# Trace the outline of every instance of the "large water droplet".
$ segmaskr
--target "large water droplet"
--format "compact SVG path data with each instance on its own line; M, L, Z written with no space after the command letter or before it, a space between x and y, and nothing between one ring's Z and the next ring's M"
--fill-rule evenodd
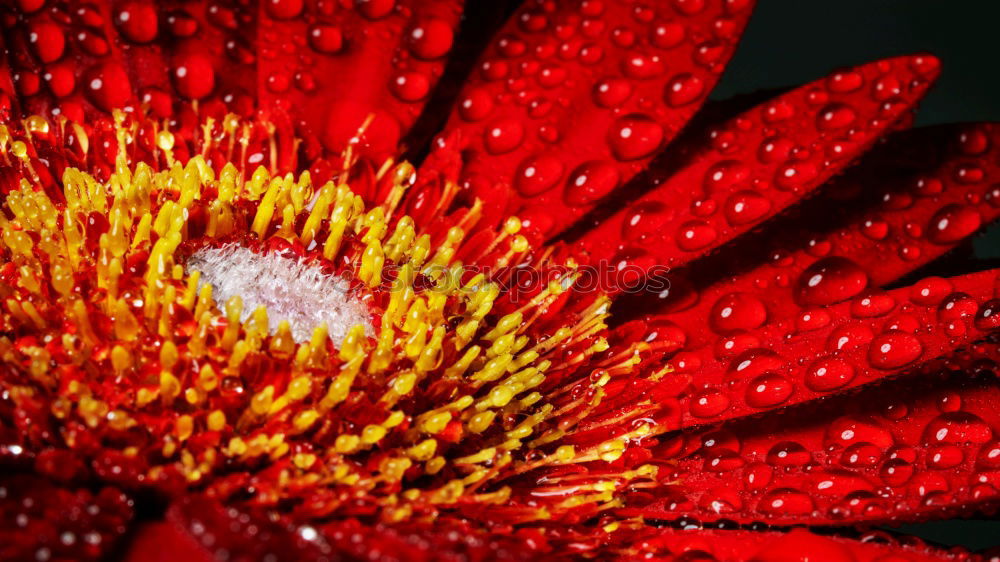
M771 209L771 200L756 192L748 190L743 190L728 196L724 208L726 218L733 226L740 226L753 223L768 215Z
M610 128L608 134L608 143L615 157L622 160L633 160L643 158L650 155L658 149L664 137L663 128L649 116L641 114L631 114L617 118Z
M595 86L593 92L595 103L600 106L606 108L615 108L621 106L631 96L632 90L632 86L630 82L621 78L607 78L598 82Z
M686 251L696 251L705 248L715 241L717 234L716 230L707 222L699 220L686 221L679 228L676 235L676 243L679 248Z
M444 56L451 48L453 41L453 32L451 26L439 19L429 18L419 21L409 29L407 36L407 41L411 52L417 57L423 59L434 59Z
M757 408L774 407L787 401L794 391L794 384L787 378L776 373L766 373L750 381L746 390L746 401L749 406Z
M110 112L114 109L123 107L131 98L131 88L128 76L124 69L118 63L107 62L95 66L88 70L85 76L84 90L89 100L102 111Z
M852 365L839 358L824 358L816 361L809 367L805 375L804 382L809 389L818 392L827 392L844 387L852 381L855 375L855 370Z
M627 211L622 226L622 236L626 241L635 242L647 237L660 234L662 226L672 218L672 214L664 204L656 201L646 201L635 205Z
M967 205L949 204L937 211L930 220L927 227L927 236L929 240L937 244L952 244L961 240L976 231L981 225L981 217L979 212L973 207Z
M919 339L911 334L897 330L891 330L875 337L872 341L869 348L868 359L874 367L887 370L899 368L918 360L923 351L923 347Z
M119 6L115 14L114 21L125 38L136 43L147 43L155 39L158 33L158 17L154 4L136 1L129 1Z
M751 330L762 326L767 318L767 310L763 302L758 298L750 294L741 292L735 292L721 296L712 307L709 318L709 323L713 330L720 333L727 333L744 330Z
M61 58L65 50L66 37L63 31L57 24L43 21L37 21L30 24L28 32L28 40L39 59L44 63L51 63Z
M521 143L524 137L524 128L522 122L515 118L507 118L495 122L484 131L484 144L488 152L492 154L503 154L511 151L517 148Z
M614 165L603 161L595 160L579 165L570 175L563 196L564 200L568 205L577 207L589 205L608 194L618 186L619 178L619 172Z
M528 157L520 165L514 178L514 187L523 197L533 197L545 192L557 185L563 174L564 167L562 161L554 156L542 154Z
M215 85L215 73L210 60L206 55L199 53L191 53L175 57L171 74L177 91L183 96L190 99L201 99L212 93Z
M832 256L817 261L805 270L800 276L796 285L796 299L803 304L818 306L826 306L849 299L861 293L868 285L868 277L864 270L850 259L839 256Z
M308 32L308 40L311 47L319 53L328 54L333 54L341 51L344 45L342 31L338 27L327 24L318 24L311 27Z
M705 89L704 82L698 77L692 74L686 73L675 75L667 84L665 91L665 98L668 104L673 107L678 107L690 104L700 99Z
M282 20L296 18L302 11L304 7L304 0L266 0L264 3L266 11L271 18Z

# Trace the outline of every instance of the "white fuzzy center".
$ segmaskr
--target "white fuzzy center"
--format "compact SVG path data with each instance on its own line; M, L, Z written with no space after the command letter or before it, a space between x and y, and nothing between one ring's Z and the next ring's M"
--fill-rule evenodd
M203 248L195 252L187 262L187 270L201 272L200 284L211 284L215 301L221 306L234 296L240 296L243 303L242 320L246 321L258 307L267 307L270 333L275 333L282 319L289 322L294 339L298 342L309 341L316 326L326 324L331 339L338 345L354 325L363 325L370 336L372 330L366 306L351 289L346 279L326 273L319 266L306 263L303 259L290 257L275 253L257 253L234 242L217 248Z

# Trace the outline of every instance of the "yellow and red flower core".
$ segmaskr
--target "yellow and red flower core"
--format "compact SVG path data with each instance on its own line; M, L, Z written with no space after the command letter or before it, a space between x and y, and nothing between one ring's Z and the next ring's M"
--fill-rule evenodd
M240 145L231 138L243 125L228 117L223 127L209 120L183 166L175 156L174 138L164 125L148 158L134 160L145 119L116 113L114 169L103 178L66 166L59 190L40 179L38 165L56 128L66 148L87 152L89 140L82 128L32 117L23 130L0 129L2 158L25 173L7 195L0 221L4 255L1 353L10 373L1 382L22 415L23 429L36 446L65 450L95 463L108 481L172 492L196 487L220 498L241 493L266 506L295 500L310 515L374 515L389 522L429 516L444 508L473 516L492 504L494 524L580 516L618 505L627 488L657 486L657 466L634 461L611 469L631 443L658 431L648 402L621 409L602 423L579 432L578 424L600 404L605 383L637 362L639 346L608 355L605 334L608 298L598 293L560 300L576 279L571 266L540 288L520 292L501 289L503 265L529 263L539 270L559 266L551 250L535 254L519 234L519 220L512 218L476 253L493 261L462 264L457 258L476 211L439 236L400 213L397 204L415 174L409 163L384 163L375 178L389 189L384 205L369 207L349 189L350 153L335 180L314 186L309 171L297 176L210 162L214 150ZM276 297L283 281L297 294ZM304 325L326 313L332 324ZM343 308L310 311L317 304ZM275 317L273 307L294 318Z

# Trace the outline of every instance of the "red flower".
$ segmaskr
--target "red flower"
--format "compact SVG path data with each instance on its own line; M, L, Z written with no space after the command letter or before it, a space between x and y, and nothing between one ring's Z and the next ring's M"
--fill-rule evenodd
M458 0L269 0L263 3L18 1L1 9L5 58L0 68L0 278L0 559L445 559L606 558L912 560L970 557L877 532L857 537L867 525L940 518L992 509L1000 496L1000 384L995 377L1000 304L996 271L905 281L915 271L955 269L938 259L1000 214L1000 129L987 123L906 131L913 108L939 73L932 55L897 57L851 68L765 100L703 105L750 14L751 0L579 1L527 0L500 26L504 5L463 4ZM467 73L447 123L443 107ZM490 27L501 27L479 54Z

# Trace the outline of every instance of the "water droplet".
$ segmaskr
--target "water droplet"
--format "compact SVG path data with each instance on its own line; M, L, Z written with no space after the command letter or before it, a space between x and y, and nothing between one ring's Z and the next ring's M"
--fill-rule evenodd
M155 39L158 33L158 16L154 5L137 1L129 1L119 6L115 16L114 21L125 38L136 43L147 43Z
M428 94L431 86L429 77L424 73L413 71L407 71L399 74L391 81L390 88L394 95L404 102L415 102L425 98Z
M762 497L757 507L760 512L772 515L805 515L811 513L814 509L814 505L810 496L800 491L789 488L779 488L769 492Z
M930 241L937 244L952 244L961 240L976 231L981 225L981 216L975 208L967 205L949 204L937 211L930 220L927 227L927 236Z
M318 24L311 27L308 32L308 40L311 47L319 53L328 54L333 54L341 51L344 45L342 31L336 26L325 24Z
M759 147L757 156L762 163L769 164L787 160L790 156L795 146L794 142L787 138L782 136L771 136L763 140Z
M686 251L694 251L702 249L714 242L717 237L717 232L710 224L704 221L696 220L686 222L680 226L676 235L676 243L679 248Z
M525 197L533 197L545 192L554 187L562 177L564 168L562 161L557 157L542 154L528 157L520 165L514 179L514 186L518 193Z
M868 277L864 270L850 259L839 256L830 256L814 263L801 274L797 282L796 299L802 304L817 306L826 306L849 299L858 295L868 286Z
M632 86L630 82L624 79L618 78L606 78L597 83L594 88L593 93L595 103L601 107L610 109L621 106L632 95Z
M817 127L821 130L827 131L845 128L853 124L857 116L856 112L850 107L843 104L835 103L827 106L820 111L817 118Z
M847 93L855 91L862 87L864 82L864 78L859 72L851 71L844 71L835 73L827 79L827 86L832 92L843 93Z
M697 393L691 398L690 409L692 415L701 418L709 418L717 416L726 411L730 405L730 401L726 394L719 390L715 389L706 389Z
M794 390L794 386L790 380L776 373L767 373L753 379L748 385L746 391L746 401L749 406L757 408L773 407L783 403L790 397Z
M123 107L131 98L131 88L128 76L124 69L118 63L107 62L90 68L85 76L85 92L89 100L102 111L110 112L114 109Z
M355 0L354 4L357 9L365 18L373 20L379 19L387 16L392 12L395 7L395 0Z
M300 15L304 7L304 0L266 0L265 4L265 8L270 17L281 20L291 19Z
M767 310L763 302L751 294L740 292L735 292L721 296L712 307L709 318L709 323L712 329L719 333L728 333L743 330L751 330L762 326L767 318Z
M981 470L1000 470L1000 440L993 439L983 444L977 456L976 467Z
M763 119L766 123L773 124L789 119L795 115L795 107L789 101L782 99L778 99L766 103L762 109Z
M58 98L63 98L68 96L74 92L76 85L76 79L73 71L71 65L57 64L48 66L43 78L45 79L52 94Z
M34 22L29 26L28 35L28 40L36 54L43 63L51 63L59 59L64 54L66 36L61 28L56 23L46 22Z
M564 201L569 205L576 207L587 206L608 194L618 186L619 178L619 172L614 165L603 161L595 160L579 165L570 175L563 196Z
M918 360L923 352L923 348L920 340L911 334L896 330L891 330L875 337L870 344L868 358L871 364L876 368L888 370L899 368Z
M628 77L638 79L649 79L657 77L663 74L665 70L665 66L663 60L658 55L649 55L641 53L635 53L625 57L622 63L623 71Z
M841 456L840 461L842 465L852 468L862 468L873 467L881 459L883 450L870 443L864 442L860 442L849 446L844 451Z
M880 471L880 478L888 485L894 487L901 486L911 479L915 471L911 462L901 458L894 458L886 461L883 465Z
M181 38L190 37L197 33L199 28L199 24L197 20L182 10L177 10L169 14L166 20L171 33L176 37Z
M629 242L640 241L646 237L660 234L662 226L669 221L672 215L663 203L652 201L647 201L636 204L627 212L622 225L622 237Z
M976 313L976 317L974 322L977 329L985 331L1000 329L1000 299L992 299L982 304Z
M947 445L931 448L927 453L927 463L930 468L940 470L950 469L960 464L964 461L964 453L960 447L953 445Z
M733 194L727 198L724 209L727 220L734 226L740 226L753 223L767 216L771 209L771 200L754 191L744 190Z
M668 49L675 47L682 43L685 38L686 31L685 26L678 22L667 22L654 26L651 32L650 43L659 48Z
M509 152L520 146L524 136L524 128L520 120L513 118L506 118L495 122L484 131L484 143L486 150L492 154L501 154Z
M851 314L858 318L872 318L884 316L893 310L896 304L895 300L891 295L883 293L874 293L856 299L851 302Z
M683 73L675 76L667 83L665 91L665 98L668 104L673 107L680 107L694 102L700 99L705 89L704 82L697 76L687 73Z
M818 392L827 392L844 387L852 381L855 375L855 370L853 366L842 359L836 358L824 358L816 361L806 371L804 382L809 389Z
M439 58L448 53L452 46L453 40L453 31L450 25L440 19L428 18L418 22L408 31L407 38L410 51L417 57L426 60Z
M976 313L978 308L977 303L970 295L960 292L956 292L951 294L940 303L937 314L940 321L945 323L954 322L959 322L967 318L973 317Z
M793 162L780 166L775 175L774 180L777 188L787 191L794 191L802 189L806 186L818 176L819 172L815 164L809 161L803 161L799 162Z
M201 99L212 93L215 85L215 73L210 61L207 56L199 53L192 53L176 57L173 64L172 75L173 81L178 92L183 96L190 99Z
M991 147L990 135L985 131L979 128L973 128L962 132L959 136L959 147L963 154L970 156L979 156L985 154Z
M849 323L835 329L830 335L827 341L827 349L831 351L846 350L854 349L868 343L873 339L874 335L872 331L868 326L858 323Z
M949 444L959 445L970 444L983 444L993 439L993 431L990 425L974 414L962 411L944 413L931 420L924 429L923 442L928 445Z
M614 155L621 160L636 160L650 155L658 149L664 137L663 128L654 120L650 117L642 114L630 114L617 118L608 132L608 143Z
M726 193L738 188L747 184L751 178L751 168L738 160L724 160L710 166L706 171L703 180L703 186L707 193Z

